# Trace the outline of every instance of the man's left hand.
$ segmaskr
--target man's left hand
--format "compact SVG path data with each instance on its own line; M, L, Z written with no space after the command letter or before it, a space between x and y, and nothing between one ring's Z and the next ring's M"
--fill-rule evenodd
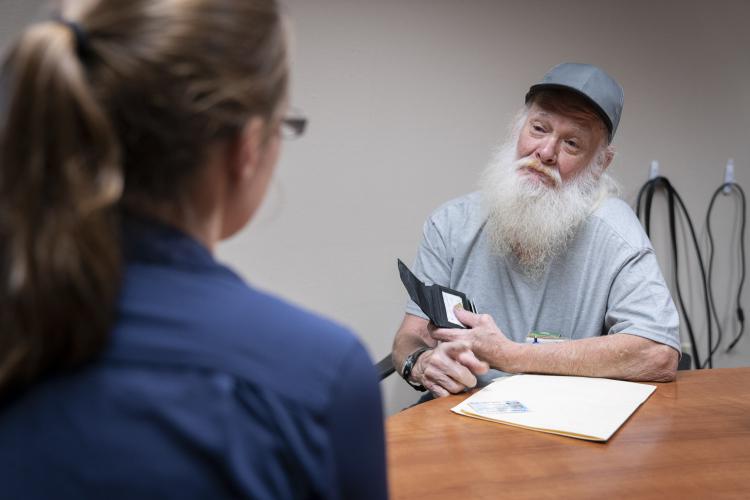
M430 329L430 334L433 339L441 341L460 341L469 346L474 353L480 360L488 362L490 366L501 370L510 371L511 361L514 355L517 344L508 339L495 323L492 317L487 314L475 314L459 307L454 310L456 317L468 329Z

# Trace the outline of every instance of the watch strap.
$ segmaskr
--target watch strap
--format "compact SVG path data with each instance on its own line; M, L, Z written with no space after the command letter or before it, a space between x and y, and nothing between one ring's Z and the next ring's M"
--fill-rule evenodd
M410 378L412 371L415 366L418 359L422 354L431 348L425 347L421 347L408 355L404 363L401 373L402 376L407 383L416 390L423 392L427 389L422 385L411 381Z

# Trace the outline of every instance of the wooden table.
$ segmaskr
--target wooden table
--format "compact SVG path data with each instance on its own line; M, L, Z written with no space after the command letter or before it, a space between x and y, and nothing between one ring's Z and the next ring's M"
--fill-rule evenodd
M676 383L657 384L657 390L606 443L590 442L528 430L457 415L448 411L467 395L453 396L422 404L390 417L386 425L390 490L393 499L406 499L587 498L660 498L750 498L750 367L679 372Z

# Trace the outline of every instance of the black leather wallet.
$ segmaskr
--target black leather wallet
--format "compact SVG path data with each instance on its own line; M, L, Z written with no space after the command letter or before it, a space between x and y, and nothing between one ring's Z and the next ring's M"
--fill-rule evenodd
M400 277L410 297L428 317L433 324L440 328L466 328L454 317L453 308L459 303L466 309L472 312L476 312L474 305L464 293L436 284L426 285L417 278L400 259L397 259Z

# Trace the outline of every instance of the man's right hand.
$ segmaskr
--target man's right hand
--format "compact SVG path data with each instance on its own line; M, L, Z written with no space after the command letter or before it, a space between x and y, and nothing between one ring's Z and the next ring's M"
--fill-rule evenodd
M459 342L443 342L419 356L412 372L412 379L422 385L438 398L461 392L468 388L473 388L477 382L476 375L486 373L489 368L488 364L479 360L465 343Z

